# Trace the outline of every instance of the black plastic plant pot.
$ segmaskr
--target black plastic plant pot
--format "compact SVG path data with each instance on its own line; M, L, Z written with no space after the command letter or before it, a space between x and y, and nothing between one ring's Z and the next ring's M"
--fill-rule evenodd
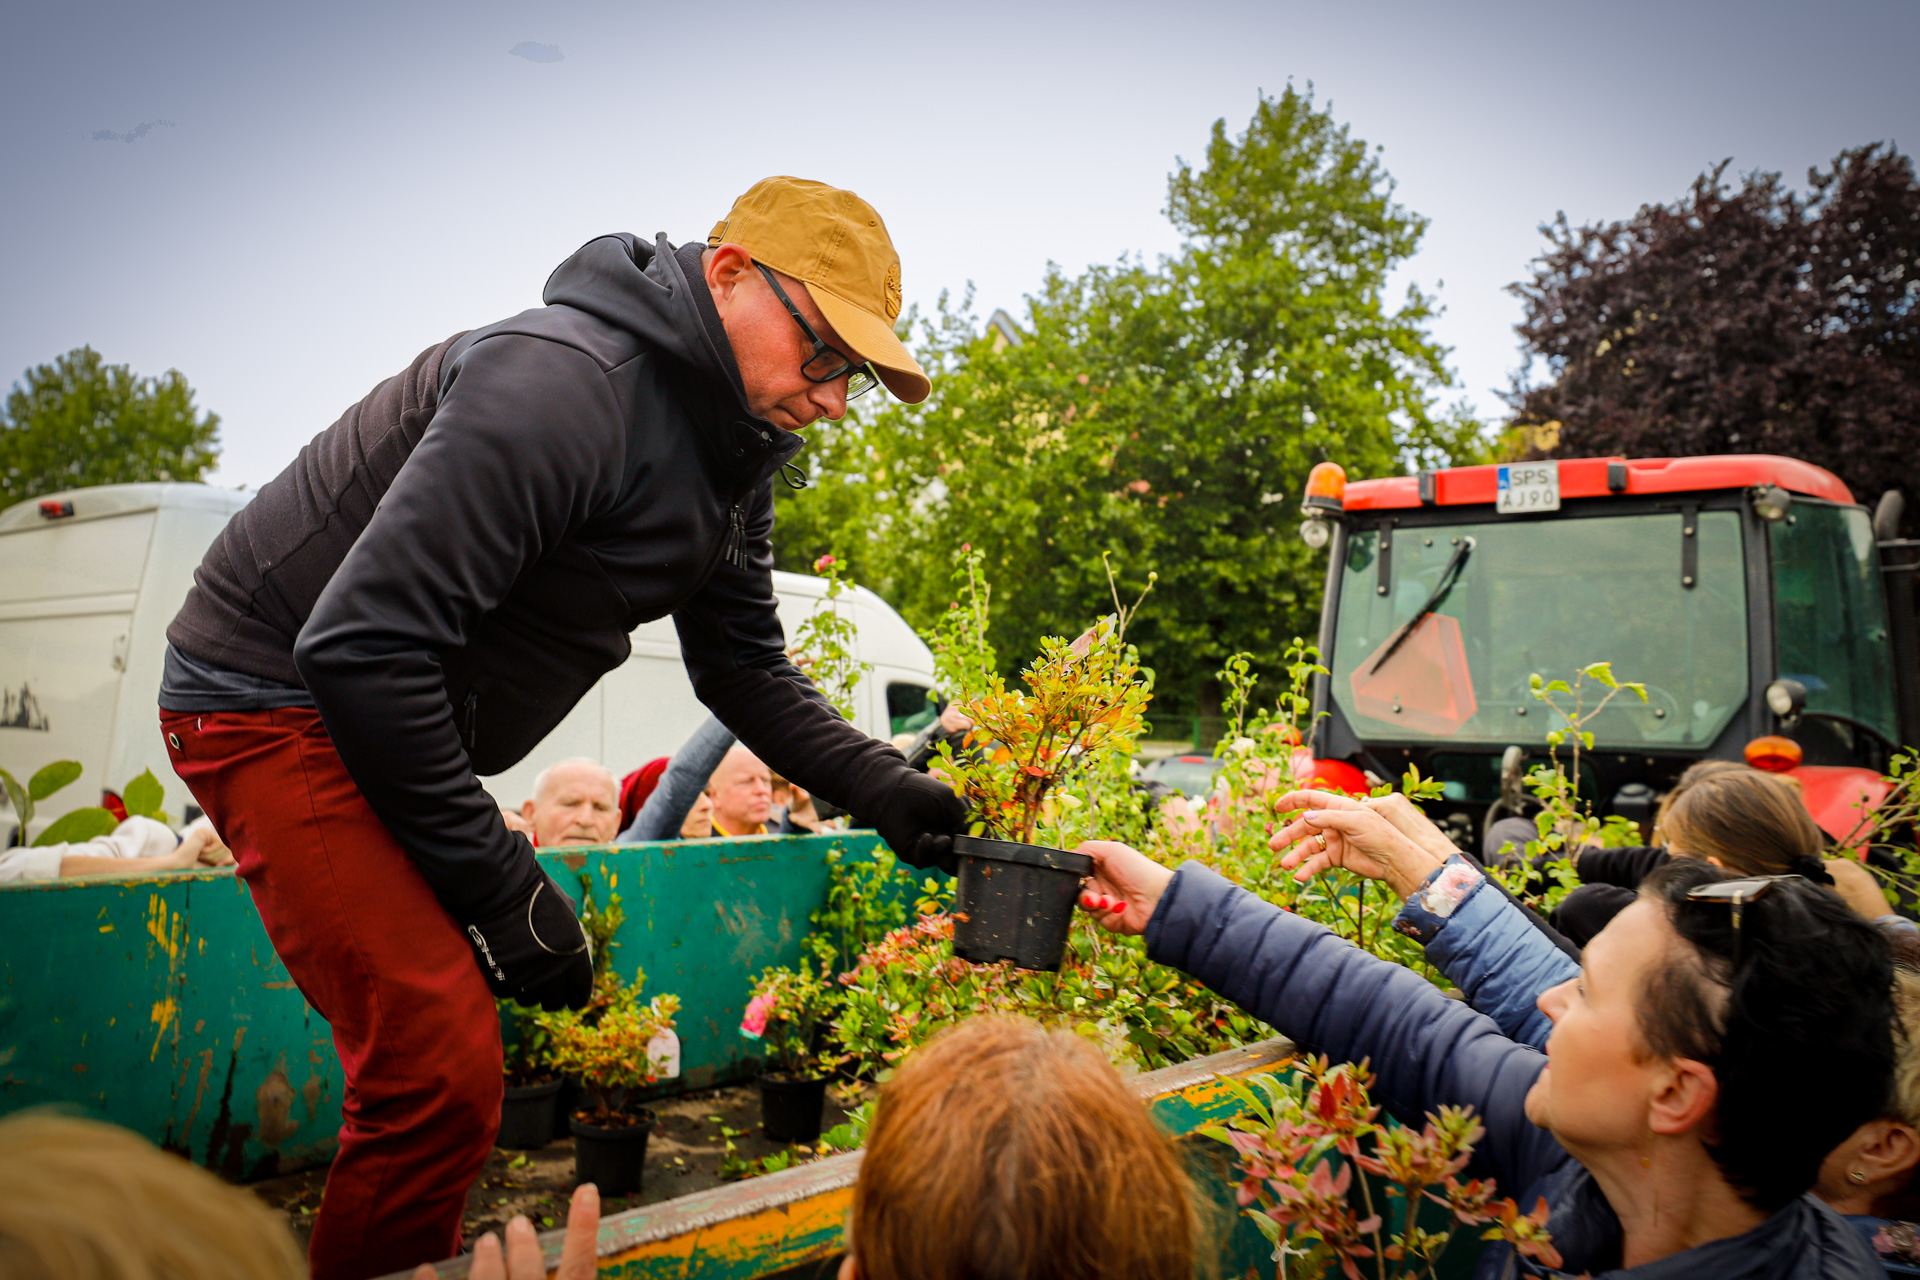
M569 1124L571 1115L584 1104L584 1091L578 1079L572 1076L566 1076L561 1079L557 1100L552 1119L551 1139L556 1140L570 1136Z
M557 1079L540 1084L520 1087L508 1086L504 1092L500 1129L496 1141L499 1147L518 1149L539 1149L553 1141L562 1085L561 1080Z
M794 1078L767 1074L759 1079L764 1133L768 1139L781 1142L800 1143L817 1142L821 1132L827 1078Z
M632 1125L605 1127L584 1122L576 1117L569 1120L569 1128L575 1139L576 1182L593 1182L602 1196L619 1196L633 1194L641 1189L648 1140L654 1117L653 1112L644 1110L634 1114Z
M1022 969L1057 972L1063 960L1081 882L1094 871L1091 857L1047 847L963 835L952 838L959 869L954 922L954 955L982 964L1009 960Z

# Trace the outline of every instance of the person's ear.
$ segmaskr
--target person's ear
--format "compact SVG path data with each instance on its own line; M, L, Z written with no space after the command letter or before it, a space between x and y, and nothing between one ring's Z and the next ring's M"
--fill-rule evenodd
M741 288L754 274L752 258L742 246L730 243L721 245L704 256L703 273L717 309L724 315Z
M1668 1061L1664 1069L1655 1075L1655 1090L1649 1101L1648 1126L1655 1134L1678 1136L1699 1130L1710 1121L1717 1103L1718 1085L1711 1068L1695 1060L1677 1058Z
M1859 1163L1864 1166L1870 1182L1898 1175L1920 1165L1920 1134L1909 1124L1890 1118L1883 1118L1868 1123L1875 1131L1858 1153Z
M1704 860L1717 868L1724 869L1724 863L1718 857L1709 856Z
M535 801L531 799L525 801L521 807L520 812L521 816L530 824L534 821Z
M853 1253L849 1252L845 1257L837 1273L837 1280L858 1280L858 1273Z

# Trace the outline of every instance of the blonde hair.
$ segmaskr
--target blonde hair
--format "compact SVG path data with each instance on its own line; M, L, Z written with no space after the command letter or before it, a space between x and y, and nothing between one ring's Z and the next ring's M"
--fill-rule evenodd
M166 1154L135 1134L105 1123L39 1112L0 1120L0 1275L10 1280L304 1280L306 1264L283 1219L258 1199L178 1157Z
M1164 1280L1193 1275L1198 1223L1189 1182L1174 1145L1100 1052L1082 1036L1013 1017L978 1017L942 1032L906 1061L882 1092L856 1186L849 1235L857 1274L864 1280Z
M1920 972L1896 967L1894 991L1897 1056L1889 1094L1888 1115L1920 1131Z

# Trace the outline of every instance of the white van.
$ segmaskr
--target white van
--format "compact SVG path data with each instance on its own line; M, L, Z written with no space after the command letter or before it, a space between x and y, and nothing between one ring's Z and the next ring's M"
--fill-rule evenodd
M167 812L177 820L192 798L170 768L158 730L156 708L166 634L209 544L252 494L199 484L141 483L79 489L18 503L0 512L0 765L21 780L53 760L74 759L84 766L80 779L36 809L35 831L74 807L94 804L148 768L165 784ZM635 630L631 660L604 678L520 766L484 781L497 800L515 806L530 795L532 778L548 763L572 755L592 755L621 775L655 756L670 754L705 717L682 667L672 622L664 619ZM929 719L927 692L934 684L931 652L900 616L872 592L861 589L843 595L840 606L856 620L858 656L875 668L857 691L857 727L882 738ZM790 634L817 605L825 586L819 578L776 572L782 622ZM0 808L0 833L17 826L10 809Z

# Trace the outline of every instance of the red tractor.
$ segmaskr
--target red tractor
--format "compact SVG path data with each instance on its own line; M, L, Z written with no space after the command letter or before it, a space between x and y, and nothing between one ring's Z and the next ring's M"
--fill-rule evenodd
M1445 797L1430 810L1470 849L1493 819L1526 806L1518 783L1528 761L1545 760L1547 731L1563 725L1529 688L1532 675L1571 681L1583 666L1608 661L1619 680L1644 683L1648 700L1619 696L1590 724L1595 748L1582 753L1580 790L1600 811L1648 823L1658 796L1696 759L1741 759L1797 777L1814 818L1836 840L1850 834L1887 792L1880 776L1900 744L1920 744L1920 653L1916 647L1913 574L1920 542L1896 540L1902 497L1890 491L1871 516L1832 473L1786 457L1744 455L1646 459L1596 458L1466 467L1348 483L1337 464L1320 463L1309 478L1302 537L1330 551L1319 643L1329 675L1317 677L1312 752L1329 782L1398 777L1410 763L1444 784Z

